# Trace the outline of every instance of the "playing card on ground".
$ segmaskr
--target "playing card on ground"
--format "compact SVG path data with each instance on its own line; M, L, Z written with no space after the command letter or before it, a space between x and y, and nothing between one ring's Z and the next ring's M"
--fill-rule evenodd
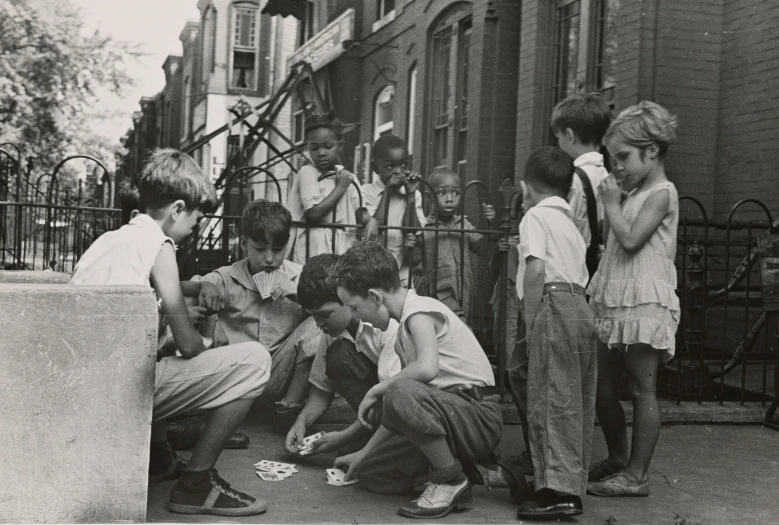
M280 481L290 476L285 476L275 472L263 472L261 471L256 474L262 479L268 481Z
M260 467L272 469L295 469L296 465L289 463L285 463L277 462L266 460L262 460L254 464L255 469Z

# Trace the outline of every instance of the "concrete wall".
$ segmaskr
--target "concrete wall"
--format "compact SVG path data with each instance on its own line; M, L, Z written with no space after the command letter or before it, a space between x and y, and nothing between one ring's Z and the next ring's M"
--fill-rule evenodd
M3 386L3 401L0 405L0 473L0 522L82 522L145 521L148 461L156 346L156 306L151 289L143 287L79 287L55 284L4 284L0 285L0 382Z

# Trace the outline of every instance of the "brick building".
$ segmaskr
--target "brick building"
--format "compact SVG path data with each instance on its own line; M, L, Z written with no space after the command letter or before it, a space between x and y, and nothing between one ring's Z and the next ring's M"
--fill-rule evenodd
M354 167L361 180L370 181L370 143L383 134L392 133L407 139L413 158L413 168L425 174L437 166L448 166L458 171L465 181L480 179L495 189L505 178L514 178L519 27L519 3L513 0L445 1L368 0L363 1L309 2L299 36L300 46L288 61L307 60L314 66L319 82L338 117L353 128L346 133L345 164ZM295 107L294 136L302 142L303 108L299 100Z
M390 131L410 141L415 169L425 172L440 164L457 169L465 181L480 178L493 190L504 178L520 178L524 160L533 148L555 142L548 126L554 103L576 91L601 91L617 111L646 98L669 107L679 118L678 143L671 149L666 165L681 194L699 197L713 217L723 218L734 203L744 197L760 197L774 210L779 204L779 194L775 193L777 155L772 147L779 132L779 98L775 89L779 78L779 47L774 36L779 28L779 4L766 0L636 0L508 0L504 1L398 0L313 0L286 3L300 7L292 14L301 17L298 48L289 61L307 60L315 66L317 76L339 118L356 126L346 136L345 164L353 166L365 181L370 178L365 159L371 157L368 145L379 135ZM302 141L303 103L295 104L295 136Z
M168 56L162 66L166 81L163 90L153 97L144 97L141 102L141 109L134 117L134 124L123 141L127 152L120 168L123 177L139 173L150 151L156 147L174 147L183 150L237 117L243 107L255 107L268 99L286 77L285 58L294 49L297 27L295 19L279 19L260 13L265 1L245 0L201 0L196 3L202 19L187 21L179 37L182 44L182 56ZM220 176L228 159L236 152L256 118L250 116L243 125L239 124L218 135L192 152L193 157L214 180ZM254 177L256 184L246 192L246 198L257 197L278 198L274 187L264 184L263 177ZM286 112L274 125L285 135L290 135L290 112ZM260 164L268 157L267 148L262 144L248 164ZM270 141L286 149L278 136L271 135Z
M517 133L517 171L526 155L535 147L549 142L549 114L554 103L575 89L603 90L618 110L646 98L666 106L679 116L678 143L670 149L666 168L681 194L698 197L715 218L725 218L731 206L741 198L754 197L765 200L773 211L779 206L779 195L776 191L778 157L774 144L779 136L779 99L776 88L779 78L779 46L774 35L779 28L779 3L760 0L692 0L681 2L662 0L627 2L616 0L560 0L556 2L522 0L521 48L517 121L531 124Z

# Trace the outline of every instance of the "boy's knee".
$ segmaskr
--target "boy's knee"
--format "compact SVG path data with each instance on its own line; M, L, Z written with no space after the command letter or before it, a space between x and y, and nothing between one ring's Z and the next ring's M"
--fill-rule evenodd
M252 376L264 383L267 382L271 372L272 364L272 358L269 352L262 344L254 342L247 342L234 345L233 352L237 355L236 364L254 369Z
M329 378L335 381L342 381L354 379L360 380L369 378L372 366L367 357L356 351L354 343L343 339L339 339L332 343L326 350L326 373Z
M385 390L383 402L384 410L389 410L394 412L405 409L418 403L420 399L429 394L422 383L413 379L404 378L393 382Z

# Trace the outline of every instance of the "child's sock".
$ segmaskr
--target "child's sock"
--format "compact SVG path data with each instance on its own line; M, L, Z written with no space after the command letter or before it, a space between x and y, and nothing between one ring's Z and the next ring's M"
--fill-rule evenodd
M452 466L441 469L434 469L431 465L429 472L430 478L430 482L434 484L441 484L456 485L463 482L467 479L464 473L460 462L456 461Z

